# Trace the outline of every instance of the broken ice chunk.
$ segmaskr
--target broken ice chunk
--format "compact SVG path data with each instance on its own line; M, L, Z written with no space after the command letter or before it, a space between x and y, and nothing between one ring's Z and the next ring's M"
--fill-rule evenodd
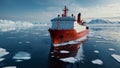
M16 60L16 62L22 62L24 60Z
M95 50L94 53L99 53L99 51L97 50Z
M10 53L5 50L7 49L1 48L0 49L0 57L4 56L8 54Z
M116 50L112 48L110 48L107 50L114 51Z
M6 58L0 58L0 62L4 60Z
M98 59L91 61L93 64L103 65L103 61L99 59Z
M26 43L32 43L30 41L26 41Z
M60 53L69 53L69 51L63 50L61 50Z
M8 66L6 67L1 67L4 68L18 68L15 66Z
M27 60L31 59L31 55L30 54L26 52L21 51L16 54L15 55L13 58L13 59L22 60Z
M22 42L17 42L20 44L22 44Z
M74 63L78 60L73 57L68 57L66 58L61 58L60 60L64 62Z
M117 61L120 62L120 55L116 54L112 54L111 56Z

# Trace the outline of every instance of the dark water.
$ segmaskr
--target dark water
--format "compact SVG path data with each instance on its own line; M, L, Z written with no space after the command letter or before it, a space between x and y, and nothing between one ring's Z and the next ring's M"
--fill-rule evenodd
M1 58L5 58L6 59L0 62L0 67L12 66L16 66L18 68L120 68L120 63L116 61L112 56L111 58L111 54L116 54L120 55L120 46L119 39L113 38L114 35L112 33L112 37L105 35L104 36L98 35L95 33L90 34L90 35L83 43L83 41L78 44L79 48L75 49L74 49L68 54L62 54L62 55L58 53L54 53L50 52L56 50L52 48L52 46L49 34L47 30L50 27L48 26L35 26L28 29L15 30L3 32L1 30L0 35L0 48L2 48L6 49L9 54L6 55ZM79 55L79 51L82 47L83 52L82 53L82 60L78 60L75 62L74 63L66 62L61 61L60 58L64 56L71 57L75 57L78 53ZM32 59L26 60L25 60L18 62L14 59L12 58L14 57L16 53L20 52L20 51L29 53L31 58ZM91 62L96 59L100 59L103 63L102 65L94 64ZM96 32L99 34L100 31L92 31L91 29L91 32ZM109 50L109 48L115 49L113 50ZM56 57L56 55L59 55L59 57ZM116 36L116 33L120 33L115 31L116 32L115 34ZM99 53L94 52L95 50ZM54 57L51 56L55 55L54 56ZM102 31L101 33L103 33Z

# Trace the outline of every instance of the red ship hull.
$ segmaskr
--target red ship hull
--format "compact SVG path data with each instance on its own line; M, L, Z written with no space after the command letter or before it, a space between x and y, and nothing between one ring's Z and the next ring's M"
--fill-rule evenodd
M90 30L86 29L80 32L76 32L76 30L75 29L69 30L55 30L49 29L50 35L53 43L56 44L62 43L74 40L81 38L87 35L89 31Z

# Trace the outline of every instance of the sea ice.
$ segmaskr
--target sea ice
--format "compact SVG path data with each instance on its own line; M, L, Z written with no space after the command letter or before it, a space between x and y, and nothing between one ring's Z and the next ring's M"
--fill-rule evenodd
M17 42L20 44L22 44L22 42Z
M0 20L0 31L4 32L18 29L29 28L33 26L35 25L29 22L18 21L4 20Z
M26 41L26 43L30 43L30 41Z
M38 32L34 33L31 34L35 35L39 35L41 33L36 33Z
M73 57L68 57L66 58L61 58L60 60L64 62L74 63L78 60Z
M7 49L1 48L0 49L0 57L2 57L8 54L10 53L5 50Z
M94 41L97 42L99 42L102 43L106 41Z
M107 50L114 51L116 50L112 48L110 48Z
M120 55L116 54L112 54L111 56L117 61L120 62Z
M94 36L97 38L102 38L104 37L98 36Z
M20 62L24 60L16 60L16 62Z
M18 68L15 66L7 66L5 67L1 67L4 68Z
M60 53L69 53L69 51L63 50L61 50Z
M30 54L26 52L21 51L16 54L15 55L13 58L13 59L20 60L27 60L31 59L31 54Z
M94 64L103 65L103 61L99 59L94 60L90 61Z
M94 53L99 53L99 51L97 50L95 50Z
M0 62L4 60L6 58L0 58Z

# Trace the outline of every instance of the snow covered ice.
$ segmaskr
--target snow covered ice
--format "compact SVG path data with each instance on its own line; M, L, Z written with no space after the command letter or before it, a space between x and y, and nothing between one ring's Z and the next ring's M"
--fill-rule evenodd
M26 43L32 43L30 41L26 41Z
M94 53L99 53L99 51L97 50L95 50Z
M0 49L0 57L2 57L8 54L10 53L5 50L7 49L1 48Z
M61 50L60 53L69 53L69 51L63 50Z
M0 62L4 60L6 58L0 58Z
M115 51L115 49L111 48L107 49L110 51Z
M15 55L14 57L13 55L13 59L17 59L15 60L19 62L19 60L27 60L31 59L31 54L28 53L23 51L21 51L16 54Z
M116 54L112 54L111 56L117 61L120 62L120 55Z
M7 66L5 67L1 67L4 68L18 68L15 66Z
M99 59L94 60L90 61L94 64L103 65L103 61Z
M64 62L74 63L78 60L73 57L68 57L66 58L61 58L60 60Z
M88 25L90 28L91 29L90 34L89 36L92 37L103 39L106 41L95 41L98 42L102 42L100 43L104 42L103 43L107 41L115 41L119 43L120 41L119 37L120 39L120 30L119 32L120 28L119 29L120 25L120 24L116 23L118 22L114 23L116 22L111 22L102 20L95 19L97 20L94 20L90 22L89 23ZM99 22L99 23L98 24L98 22ZM104 23L104 24L103 25L103 23ZM111 32L111 30L112 30L112 31Z
M6 20L0 20L0 31L4 32L13 30L17 30L25 28L29 28L33 26L33 24L29 22L16 21Z

